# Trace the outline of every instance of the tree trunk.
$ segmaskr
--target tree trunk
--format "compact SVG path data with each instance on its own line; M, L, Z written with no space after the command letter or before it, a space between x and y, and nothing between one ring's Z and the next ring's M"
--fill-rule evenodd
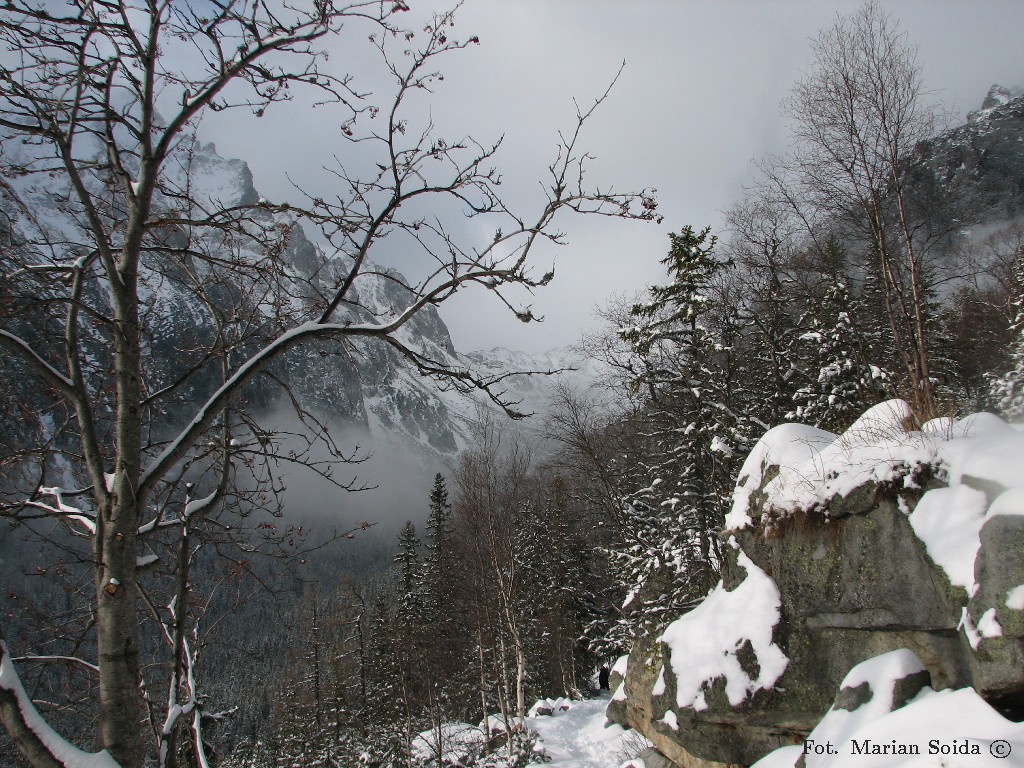
M100 724L101 745L125 768L140 768L143 758L143 703L139 686L139 671L135 576L135 536L116 529L121 521L114 518L102 540L104 545L100 564L97 568L97 591L96 620L99 664Z
M139 684L139 646L138 639L136 538L141 518L140 501L136 494L141 474L142 447L141 442L141 348L136 265L138 261L137 253L124 255L124 265L111 285L116 325L114 357L116 390L115 458L114 475L106 505L100 505L95 541L97 605L96 618L98 645L101 744L125 768L141 768L145 753L143 731L144 705Z
M478 626L477 630L478 642L478 659L480 678L480 692L485 741L489 743L491 738L489 717L487 703L487 692L486 669L484 650L482 626Z

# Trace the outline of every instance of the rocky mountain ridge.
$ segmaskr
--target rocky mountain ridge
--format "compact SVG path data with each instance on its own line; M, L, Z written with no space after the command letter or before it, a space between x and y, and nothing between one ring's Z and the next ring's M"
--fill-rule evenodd
M480 393L460 391L439 380L419 375L391 347L357 343L348 355L309 356L288 366L289 378L317 411L341 426L366 430L373 444L402 442L440 458L452 456L469 443L472 426L483 409L499 418L507 418L491 400ZM487 379L496 380L495 391L526 414L544 411L554 382L562 376L548 376L550 372L573 374L584 368L583 379L593 375L579 355L566 347L535 355L498 348L461 353L454 348L448 328L434 307L426 306L399 333L404 342L449 369L470 369ZM357 294L349 310L353 322L371 322L405 305L408 294L405 277L394 270L369 263L356 283ZM312 289L306 300L314 300L317 291L327 291L346 262L330 258L296 226L289 235L287 261L295 268L297 280L307 282ZM260 199L246 163L222 158L212 145L204 145L201 167L210 187L221 190L220 203L242 205Z
M443 460L465 446L478 410L501 411L481 393L460 391L440 380L420 375L392 347L360 339L340 347L320 343L314 354L297 355L276 365L307 407L338 429L352 429L370 436L371 442L399 442ZM239 225L249 236L225 236L221 242L204 242L202 249L232 254L236 261L254 264L265 258L276 258L281 279L276 285L256 285L254 295L264 291L244 319L249 329L260 323L284 328L282 317L302 317L317 307L345 274L351 261L343 255L329 255L308 237L286 206L269 205L256 190L250 169L242 160L223 158L213 144L204 144L193 138L182 143L169 160L156 208L176 206L174 191L187 189L197 216L252 205L248 220ZM196 259L188 259L180 269L157 266L141 286L148 347L159 363L151 372L156 388L169 385L191 353L186 347L192 338L211 339L217 333L203 300L229 307L247 302L234 285L203 285L206 296L200 301L196 288L208 275ZM458 354L445 324L433 306L425 306L398 332L402 341L442 367L455 370L474 369L488 378L498 379L511 370L543 372L571 368L575 360L567 349L534 356L500 350ZM41 189L34 174L10 182L35 210L30 218L8 194L0 200L12 238L25 244L44 240L39 231L59 232L68 243L89 242L79 213L70 206L59 175ZM335 314L340 322L374 323L406 306L411 295L401 273L368 262L355 282L353 295ZM494 389L527 411L543 409L546 400L547 376L518 376L500 381ZM200 375L177 395L179 401L199 399L215 385L214 377ZM281 399L266 387L248 394L262 409L274 409ZM40 163L33 147L6 145L7 154L21 152L26 170ZM281 237L280 253L264 257L265 234ZM257 328L243 353L257 349L261 336ZM169 408L163 427L174 427L174 408ZM199 247L180 241L180 248Z
M968 113L966 123L943 133L920 147L922 164L933 171L942 184L957 180L959 197L968 200L968 214L977 222L1009 220L1020 216L1024 209L1024 182L1019 171L1024 165L1024 95L993 84L980 109Z

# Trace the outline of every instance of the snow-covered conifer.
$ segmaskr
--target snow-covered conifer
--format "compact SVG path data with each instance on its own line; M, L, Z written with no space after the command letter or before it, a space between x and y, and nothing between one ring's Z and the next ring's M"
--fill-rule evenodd
M731 466L753 442L745 411L734 401L742 371L738 364L743 326L734 308L712 300L723 275L733 264L714 255L716 240L707 228L698 233L688 226L670 237L670 252L663 261L673 282L649 288L649 301L636 304L631 311L636 324L619 332L641 362L633 384L649 395L641 424L645 439L635 485L625 495L625 546L613 554L628 594L621 631L628 633L660 626L702 598L716 580L719 557L717 537L731 480Z
M870 362L867 345L856 318L860 313L863 304L852 296L844 280L836 278L832 281L822 298L809 313L809 330L800 337L810 380L795 393L793 400L795 406L789 418L832 431L840 432L852 423L868 407L892 396L890 376L883 368Z
M1014 268L1014 287L1011 302L1014 312L1012 328L1014 335L1010 350L1010 366L1002 375L992 380L991 395L994 405L1006 418L1012 421L1024 420L1024 249L1018 253Z
M429 499L429 511L426 525L427 535L423 560L423 579L426 607L430 612L435 613L444 599L445 582L450 575L447 571L450 565L451 509L447 487L443 475L437 472Z
M399 535L399 549L394 558L394 562L398 568L398 617L400 621L412 623L422 619L423 599L423 576L420 551L421 545L414 524L408 520L403 526Z

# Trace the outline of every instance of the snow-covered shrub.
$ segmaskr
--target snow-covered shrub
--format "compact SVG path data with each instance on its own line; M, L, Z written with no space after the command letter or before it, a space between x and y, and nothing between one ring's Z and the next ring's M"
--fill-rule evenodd
M531 764L550 762L550 758L543 750L537 751L538 738L537 734L526 728L512 730L510 742L506 742L502 747L493 753L481 757L480 761L473 764L473 768L524 768Z

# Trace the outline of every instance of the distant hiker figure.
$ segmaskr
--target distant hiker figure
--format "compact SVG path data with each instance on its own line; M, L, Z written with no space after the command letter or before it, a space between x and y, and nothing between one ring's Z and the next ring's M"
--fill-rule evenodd
M609 690L610 673L609 669L606 665L602 665L599 672L599 688L602 690Z

